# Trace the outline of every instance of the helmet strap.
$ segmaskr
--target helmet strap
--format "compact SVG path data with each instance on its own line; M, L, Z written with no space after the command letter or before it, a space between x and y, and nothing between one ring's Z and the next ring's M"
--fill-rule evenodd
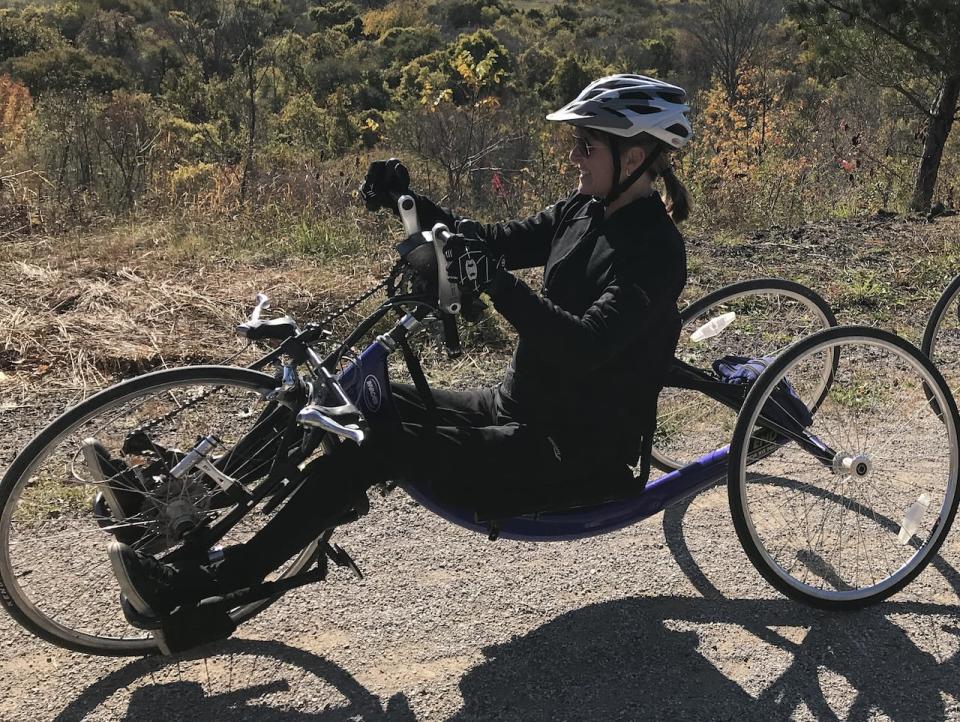
M615 137L611 135L609 145L613 158L613 175L614 183L610 193L603 200L604 207L608 207L649 169L663 151L663 144L657 143L638 168L620 183L616 182L620 175L621 167L619 145Z

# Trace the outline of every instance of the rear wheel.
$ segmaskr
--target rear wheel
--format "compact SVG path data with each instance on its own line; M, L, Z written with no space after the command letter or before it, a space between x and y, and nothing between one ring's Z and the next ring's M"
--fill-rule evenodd
M958 420L955 402L938 370L915 347L889 332L867 327L837 327L805 338L780 355L756 381L741 410L731 445L728 480L728 497L737 534L750 560L766 580L784 594L814 606L831 609L854 609L883 600L908 584L933 559L952 523L958 503ZM770 431L757 420L766 403L777 404L778 384L822 367L831 354L837 363L831 386L813 416L807 437L819 448L818 457L794 441L765 447L764 456L748 453L751 445L770 441Z
M781 279L755 279L726 286L696 301L681 312L682 328L675 357L697 368L709 370L713 361L725 355L738 355L752 357L775 356L792 343L817 331L836 325L836 318L826 301L814 291L798 283ZM657 427L652 458L653 464L665 471L679 468L728 443L737 419L735 411L698 391L668 387L661 391L658 402ZM796 380L810 389L808 396L814 407L828 389L832 362L809 378ZM719 333L699 340L696 332L712 322L727 323Z
M265 398L276 385L272 376L247 369L211 366L174 369L144 375L104 390L65 413L44 430L18 456L0 483L0 596L9 612L30 631L60 646L90 654L135 655L157 651L152 636L127 624L119 608L119 590L106 554L106 544L115 537L151 554L162 555L178 546L181 533L203 520L214 521L235 508L208 476L195 470L179 481L157 471L168 469L202 438L214 435L220 443L211 453L217 467L234 478L252 484L264 477L285 438L286 410ZM253 508L224 536L223 545L240 543L257 531L268 517ZM270 600L233 609L232 615L238 623L263 609ZM291 574L307 565L312 547L280 571Z
M921 349L938 368L955 396L960 390L960 274L952 280L941 295L928 318L924 331Z

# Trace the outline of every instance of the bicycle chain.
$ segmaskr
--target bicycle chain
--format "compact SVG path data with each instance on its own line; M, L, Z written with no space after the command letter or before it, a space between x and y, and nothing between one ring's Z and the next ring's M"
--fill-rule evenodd
M400 258L394 265L391 270L383 279L354 299L333 310L316 325L324 327L345 315L385 287L394 288L396 279L407 263ZM189 400L162 416L145 422L131 431L130 435L138 433L147 433L156 426L198 403L217 391L219 387L214 387Z

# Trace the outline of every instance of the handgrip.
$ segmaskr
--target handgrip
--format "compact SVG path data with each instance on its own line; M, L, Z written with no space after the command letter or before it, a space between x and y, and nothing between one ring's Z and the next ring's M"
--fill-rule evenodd
M461 308L459 289L449 281L446 271L447 263L443 251L444 244L452 235L447 227L441 223L437 223L432 230L432 240L437 260L438 268L439 303L442 310L450 314L458 314Z
M397 196L396 200L399 214L403 224L407 237L419 233L421 229L417 213L415 200L412 196L408 195Z

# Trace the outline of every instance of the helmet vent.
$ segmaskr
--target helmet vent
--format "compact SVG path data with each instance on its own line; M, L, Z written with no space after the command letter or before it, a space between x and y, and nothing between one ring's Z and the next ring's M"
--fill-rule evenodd
M655 114L661 112L658 108L647 105L636 105L632 106L628 106L628 109L638 114L644 115L649 114Z
M665 129L669 132L684 138L688 137L689 133L687 128L680 124L674 124Z
M627 91L620 94L619 97L623 99L632 100L652 100L652 97L648 94L642 91L633 90L635 91Z
M660 92L659 95L662 99L668 102L676 104L683 104L685 101L685 95L678 93Z

